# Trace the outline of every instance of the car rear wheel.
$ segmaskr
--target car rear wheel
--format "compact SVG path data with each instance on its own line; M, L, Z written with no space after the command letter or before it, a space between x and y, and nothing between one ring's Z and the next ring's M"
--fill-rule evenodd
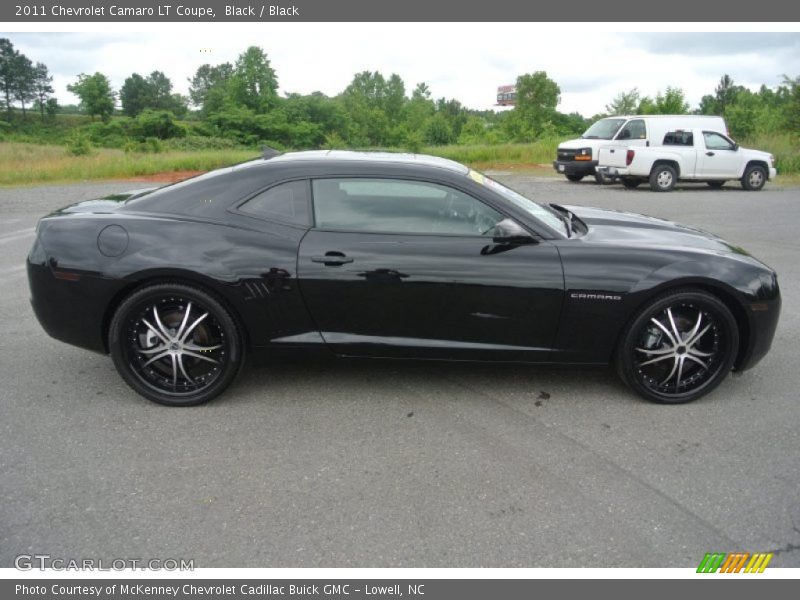
M759 165L751 165L746 169L741 181L741 184L744 189L748 191L760 191L764 186L767 180L767 174L765 168Z
M656 298L639 311L623 334L615 359L617 370L624 382L646 399L660 403L676 404L690 402L710 392L723 380L732 369L738 347L739 337L736 322L730 311L718 298L704 291L691 289L671 292Z
M173 406L187 406L200 404L211 400L229 386L238 373L243 362L243 347L240 333L235 321L217 299L199 288L177 284L157 284L137 290L124 300L115 312L109 327L109 347L114 364L123 379L139 394L157 403Z
M653 191L660 192L666 192L670 191L674 188L677 181L677 172L672 166L665 164L657 165L652 169L649 179L650 186Z
M584 177L584 175L572 174L566 174L566 178L570 181L573 182L577 182L581 181Z
M639 179L625 177L620 179L623 186L628 189L635 189L643 182Z

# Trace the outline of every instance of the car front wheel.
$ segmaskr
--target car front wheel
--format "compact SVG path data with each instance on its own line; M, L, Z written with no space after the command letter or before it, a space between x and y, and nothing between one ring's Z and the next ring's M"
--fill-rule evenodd
M243 347L239 330L234 320L218 300L203 290L188 285L167 283L152 285L135 291L120 304L113 317L109 327L109 349L116 368L122 377L136 392L157 403L173 406L189 406L207 402L227 388L239 372L243 361Z
M751 165L746 169L741 181L741 184L744 189L748 191L760 191L764 186L767 180L767 174L765 168L759 165Z
M651 301L639 311L624 332L616 352L615 361L618 372L625 383L646 399L660 403L677 404L693 401L715 389L732 369L739 343L739 336L736 322L729 309L716 297L704 291L691 289L669 292Z

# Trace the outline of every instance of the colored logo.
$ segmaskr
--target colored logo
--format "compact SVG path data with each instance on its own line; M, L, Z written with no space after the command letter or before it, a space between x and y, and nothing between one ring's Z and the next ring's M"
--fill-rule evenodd
M741 572L748 573L763 573L774 555L771 553L756 553L752 554L748 553L706 553L703 559L697 569L696 573L737 573Z

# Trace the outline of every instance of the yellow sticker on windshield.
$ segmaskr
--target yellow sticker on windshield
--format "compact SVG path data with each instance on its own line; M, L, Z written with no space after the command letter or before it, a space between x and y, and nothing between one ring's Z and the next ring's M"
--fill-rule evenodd
M480 173L474 170L470 169L468 176L472 179L478 183L482 185L485 185L485 176Z

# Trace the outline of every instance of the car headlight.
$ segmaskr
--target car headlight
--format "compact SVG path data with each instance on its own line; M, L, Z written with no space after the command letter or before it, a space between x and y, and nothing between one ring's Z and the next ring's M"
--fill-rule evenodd
M592 148L583 148L575 151L575 160L582 161L586 161L591 160L592 156Z

